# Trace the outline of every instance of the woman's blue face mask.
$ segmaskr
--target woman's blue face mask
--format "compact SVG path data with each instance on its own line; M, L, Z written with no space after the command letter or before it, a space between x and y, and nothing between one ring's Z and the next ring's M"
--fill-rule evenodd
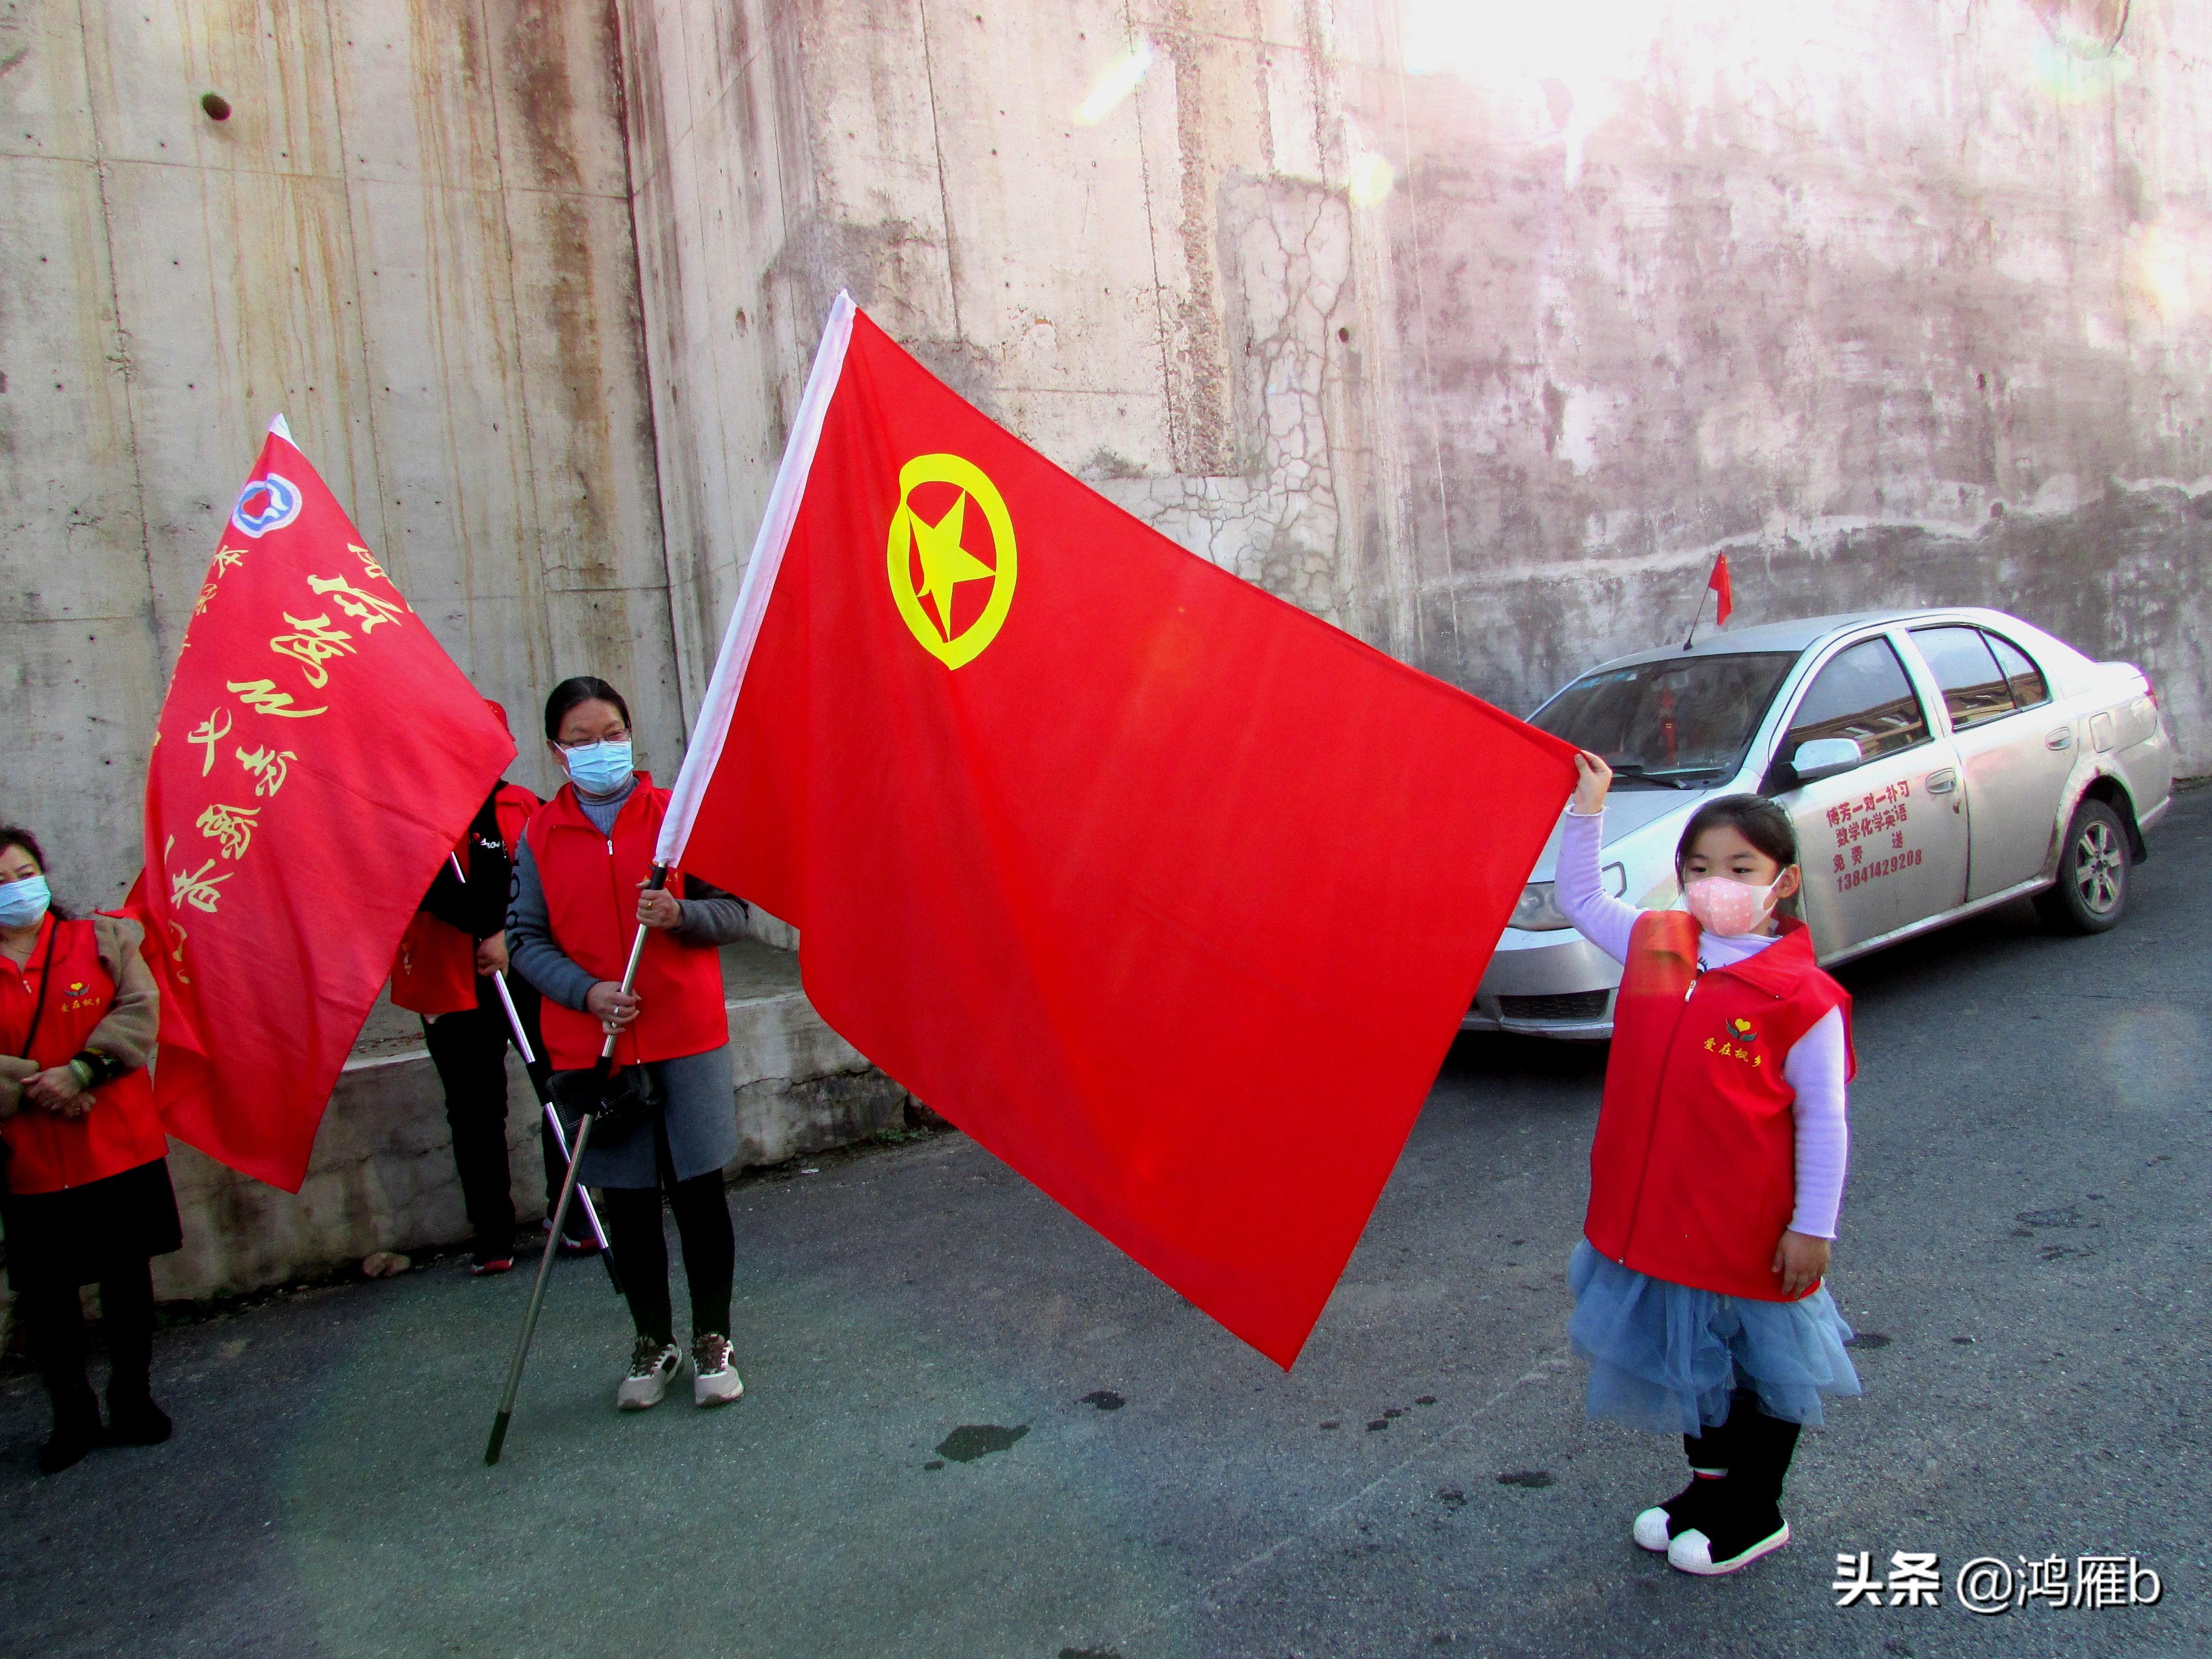
M563 750L563 759L568 775L580 793L597 797L614 794L633 775L633 744L626 739L619 741L605 741Z
M41 874L0 884L0 928L20 928L37 923L51 905L51 892L46 878Z

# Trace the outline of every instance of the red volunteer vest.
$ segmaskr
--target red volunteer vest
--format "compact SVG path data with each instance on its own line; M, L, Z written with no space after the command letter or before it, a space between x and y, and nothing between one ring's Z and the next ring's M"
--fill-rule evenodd
M1718 1293L1766 1301L1786 1301L1771 1263L1794 1212L1795 1093L1782 1073L1793 1044L1832 1008L1843 1008L1849 1053L1850 997L1817 966L1804 925L1785 918L1778 940L1742 963L1698 974L1698 924L1685 912L1651 912L1635 924L1622 979L1601 1111L1591 1154L1591 1192L1584 1232L1594 1248L1638 1273Z
M404 935L392 972L392 1001L400 1008L431 1018L477 1007L476 939L424 911L416 911ZM504 781L498 787L494 810L500 833L510 852L520 846L529 820L541 804L532 791ZM467 870L471 854L469 832L465 831L454 850Z
M531 820L526 833L544 893L552 938L562 951L599 979L620 982L635 933L640 884L649 876L653 853L670 794L641 772L638 786L624 803L609 836L602 836L584 814L569 784ZM688 946L658 928L649 932L633 989L641 1000L641 1014L618 1041L614 1058L618 1066L709 1052L728 1042L728 1029L719 951L714 947ZM605 1036L597 1018L546 999L540 1018L549 1056L556 1070L580 1069L595 1064ZM681 881L680 873L671 873L671 888Z
M7 1189L20 1194L44 1194L86 1184L166 1157L168 1144L155 1109L149 1074L143 1067L95 1088L94 1108L82 1118L64 1118L28 1103L0 1126L7 1147ZM0 957L0 1051L20 1055L41 998L44 1007L28 1057L46 1068L64 1065L86 1047L88 1039L112 1002L117 986L99 960L94 923L88 920L58 921L50 913L43 922L27 963L19 971L10 958Z

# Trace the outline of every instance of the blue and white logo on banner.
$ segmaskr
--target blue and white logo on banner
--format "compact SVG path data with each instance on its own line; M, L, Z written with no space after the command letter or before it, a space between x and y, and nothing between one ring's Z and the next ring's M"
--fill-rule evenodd
M270 531L284 527L295 520L302 507L302 495L297 487L282 476L273 472L246 484L231 514L231 522L242 534L257 538Z

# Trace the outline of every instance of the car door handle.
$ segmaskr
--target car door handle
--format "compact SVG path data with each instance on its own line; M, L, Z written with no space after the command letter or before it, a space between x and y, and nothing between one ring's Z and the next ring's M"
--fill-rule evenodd
M2063 751L2070 748L2073 742L2073 734L2070 727L2062 726L2052 731L2046 735L2045 741L2047 749L2055 751Z
M1957 780L1954 769L1946 769L1929 774L1925 782L1926 790L1932 795L1947 794L1955 790Z

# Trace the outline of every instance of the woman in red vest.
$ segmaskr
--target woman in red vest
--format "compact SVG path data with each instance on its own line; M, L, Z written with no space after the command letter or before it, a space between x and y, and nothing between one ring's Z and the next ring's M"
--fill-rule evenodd
M1784 810L1760 796L1712 799L1692 813L1679 842L1675 865L1686 911L1644 912L1605 891L1599 872L1602 807L1613 775L1601 757L1584 751L1558 857L1557 902L1580 933L1624 966L1601 1115L1591 1152L1591 1200L1569 1273L1577 1302L1568 1328L1574 1351L1590 1361L1589 1413L1682 1437L1692 1477L1681 1493L1635 1518L1635 1541L1692 1574L1729 1573L1790 1541L1778 1500L1802 1425L1822 1423L1821 1396L1857 1395L1861 1386L1844 1346L1852 1337L1825 1286L1847 1153L1844 1090L1852 1069L1848 994L1816 965L1808 930L1791 914L1802 879L1794 830Z
M100 1442L147 1445L168 1439L172 1425L149 1395L154 1314L149 1258L181 1248L179 1219L166 1164L167 1143L144 1066L158 1030L158 991L139 953L139 924L104 915L73 920L52 906L43 850L26 830L0 826L0 1144L4 1144L5 1181L0 1184L0 1224L5 1226L9 1277L32 1355L50 1394L55 1426L38 1460L45 1474L70 1466ZM79 1286L100 1283L102 1320L112 1358L106 1427L87 1376Z
M739 1150L719 948L744 934L744 902L693 878L672 876L665 890L646 888L668 793L634 769L629 711L620 694L601 679L579 677L556 686L547 703L544 730L569 781L531 820L517 854L506 932L513 966L543 993L542 1034L556 1073L592 1068L609 1033L617 1036L614 1065L642 1067L656 1102L641 1122L592 1137L582 1158L579 1179L605 1193L599 1207L637 1332L629 1370L617 1390L619 1408L641 1411L658 1403L683 1363L673 1334L660 1201L664 1188L676 1220L690 1295L695 1404L720 1407L743 1394L729 1340L735 1244L722 1172ZM620 986L638 924L650 930L632 992Z

